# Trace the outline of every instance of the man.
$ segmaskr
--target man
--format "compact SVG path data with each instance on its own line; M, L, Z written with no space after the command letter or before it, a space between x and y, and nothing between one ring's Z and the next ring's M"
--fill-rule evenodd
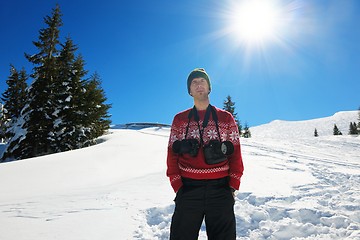
M240 147L240 139L238 129L233 117L230 113L210 105L209 94L211 90L210 78L204 69L198 67L190 73L187 80L188 93L193 97L194 107L179 113L175 116L172 124L168 147L167 164L167 175L176 194L175 203L175 208L171 223L170 240L188 240L197 239L203 219L205 219L206 230L209 240L229 240L236 239L236 227L234 211L234 191L239 189L240 179L243 173L243 166Z

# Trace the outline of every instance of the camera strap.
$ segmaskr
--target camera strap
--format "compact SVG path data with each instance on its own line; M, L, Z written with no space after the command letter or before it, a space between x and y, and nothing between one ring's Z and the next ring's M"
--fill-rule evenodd
M206 127L208 124L210 116L210 113L212 113L212 117L215 123L216 127L218 133L219 141L221 141L219 128L218 123L218 118L215 110L213 106L209 104L209 106L207 107L203 123L202 124L202 129L201 131L199 120L200 120L197 110L195 106L193 108L189 113L188 118L188 123L186 129L185 138L186 140L189 128L189 125L192 118L193 117L195 118L193 119L197 122L199 131L201 144L203 145L203 131Z
M219 141L221 141L221 139L218 123L218 118L215 110L214 107L211 107L212 113L212 117L215 123L216 127L218 133Z

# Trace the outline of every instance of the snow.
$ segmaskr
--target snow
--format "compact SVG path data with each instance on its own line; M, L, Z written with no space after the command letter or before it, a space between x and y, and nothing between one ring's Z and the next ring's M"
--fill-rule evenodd
M99 138L97 145L77 150L13 162L0 163L0 240L22 240L35 239L39 240L58 239L76 240L81 239L92 240L105 239L109 240L130 239L168 239L175 195L165 174L166 168L166 156L169 128L162 126L142 129L112 129L109 134ZM235 212L237 224L237 239L360 239L360 137L347 135L350 121L357 121L357 111L339 112L328 118L291 122L277 121L250 129L253 137L249 139L241 139L245 170L240 189L235 195ZM335 122L344 135L340 136L332 136L332 128ZM207 239L204 224L200 232L199 239ZM313 137L315 124L319 132L320 137Z

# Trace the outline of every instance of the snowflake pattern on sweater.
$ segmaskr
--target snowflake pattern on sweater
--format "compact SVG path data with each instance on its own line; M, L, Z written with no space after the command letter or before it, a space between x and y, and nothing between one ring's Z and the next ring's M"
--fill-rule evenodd
M210 115L207 126L203 129L202 125L203 123L206 111L198 111L199 118L199 122L198 122L191 118L190 123L188 117L191 110L189 109L179 113L175 116L172 124L168 147L167 166L167 175L175 192L182 186L181 176L194 179L215 179L225 177L230 177L229 184L233 189L238 189L240 184L240 179L243 173L243 166L240 147L240 139L238 129L233 117L229 112L214 107L218 118L219 133L218 133L215 122ZM205 145L211 140L219 140L219 136L220 134L221 141L231 141L233 144L235 149L233 154L228 156L227 160L217 164L210 165L205 162L205 159L202 146L200 148L197 156L193 157L188 154L175 154L172 150L173 143L178 140L189 139L197 139L200 143L200 134ZM189 123L189 128L186 136L186 129Z

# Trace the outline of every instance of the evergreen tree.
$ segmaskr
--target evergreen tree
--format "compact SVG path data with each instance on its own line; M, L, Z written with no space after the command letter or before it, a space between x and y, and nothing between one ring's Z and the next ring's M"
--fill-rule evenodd
M247 123L245 123L243 137L246 138L251 138L251 133L249 127Z
M349 135L357 135L358 134L357 130L357 126L355 122L354 123L350 122L349 131Z
M55 101L56 107L55 116L57 120L54 123L54 148L56 152L59 152L74 149L81 147L80 140L77 136L78 136L82 124L81 123L82 116L78 116L80 111L79 107L81 102L81 98L83 94L83 82L82 78L88 73L84 69L84 63L81 57L75 57L75 52L77 48L69 37L64 44L62 44L62 49L58 58L58 74L55 86L56 91L55 95L56 103Z
M26 121L25 126L27 129L26 139L21 142L24 147L23 157L31 157L55 152L53 140L54 133L53 128L55 118L54 113L56 113L56 100L54 97L54 90L56 90L57 70L57 61L58 51L57 47L59 43L59 29L62 25L60 9L58 4L54 10L53 8L52 16L47 16L45 19L45 23L48 27L40 30L40 34L39 41L34 43L39 52L33 55L26 55L27 59L36 66L32 75L34 79L29 92L30 99L29 108L24 108L25 119Z
M340 132L336 124L334 124L333 133L333 135L342 135L341 130Z
M101 80L99 75L95 72L85 84L84 87L85 90L83 95L84 97L83 104L81 107L86 120L84 123L83 133L89 133L86 137L88 142L85 142L85 146L95 144L94 139L104 134L109 128L111 122L109 119L108 111L112 105L105 103L107 99L104 91L101 87Z
M18 135L13 138L7 147L5 157L12 157L16 159L32 157L55 152L52 148L54 118L53 113L55 112L53 95L54 83L56 78L57 64L56 58L58 54L57 46L59 43L59 28L62 24L59 4L52 12L52 16L47 16L44 20L47 28L39 30L40 35L38 41L33 43L38 50L38 53L32 55L26 54L25 55L29 62L35 65L34 72L31 76L33 80L28 92L28 103L23 109L20 117L14 127L13 132L23 132L23 136Z
M314 136L317 137L318 137L318 133L316 128L315 127Z
M17 119L20 115L21 111L25 105L27 100L26 93L27 84L26 82L28 77L24 68L19 72L13 65L10 65L10 76L6 82L8 87L6 91L2 95L1 99L4 103L4 107L6 110L9 120Z
M234 118L235 121L238 127L238 130L241 137L242 134L242 127L241 123L238 118L237 115L237 113L235 113L235 102L233 102L230 95L229 94L226 98L226 99L223 104L223 110L225 110L231 113Z
M6 141L16 134L12 130L15 123L20 116L21 111L24 107L26 103L27 99L27 91L26 93L27 84L26 82L28 77L24 68L19 72L13 65L10 65L10 76L6 82L8 87L4 93L3 93L1 98L4 102L3 111L4 115L2 116L3 120L3 125L2 126L4 133L4 138Z

